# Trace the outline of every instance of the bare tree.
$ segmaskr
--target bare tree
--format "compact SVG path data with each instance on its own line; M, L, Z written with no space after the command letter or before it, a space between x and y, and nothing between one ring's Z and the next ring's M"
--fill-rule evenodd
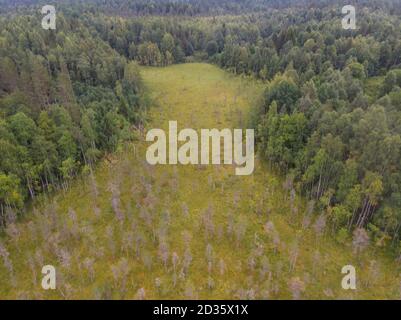
M140 290L139 288L136 294L136 299L139 300L145 300L146 298L146 293L144 288L140 288Z
M369 277L367 278L366 285L369 286L374 284L380 282L381 272L379 263L375 260L371 260L369 264Z
M43 255L41 249L37 248L39 249L36 249L35 254L35 260L38 265L43 266L44 264L44 260Z
M83 264L84 267L88 274L90 281L93 282L94 280L95 275L94 266L94 259L88 257L84 259Z
M261 260L261 265L259 274L261 279L264 279L267 273L268 274L270 271L270 264L268 258L265 256L263 256Z
M235 233L237 242L237 246L239 246L244 237L246 233L247 227L246 219L242 217L240 217L240 220L236 223L235 228Z
M193 284L191 283L193 282L188 281L185 286L184 293L185 297L190 300L194 300L197 299L197 295Z
M299 253L298 243L296 241L292 246L290 250L290 267L289 269L292 273L295 268Z
M113 276L115 283L115 288L116 286L123 297L124 297L127 289L126 284L127 284L127 280L130 270L130 268L128 262L126 258L122 258L117 264L111 266L111 268Z
M158 253L161 260L165 268L167 268L167 263L169 255L169 252L167 243L163 241L159 245Z
M312 260L312 274L315 275L317 270L320 270L321 256L320 252L317 250L316 250L313 255Z
M141 254L141 250L144 245L145 241L145 237L140 233L137 233L135 237L135 250L136 258L139 258Z
M248 266L250 271L253 272L256 266L256 262L255 258L253 254L251 254L248 259Z
M10 282L14 287L16 283L15 280L13 264L10 258L9 257L10 255L6 248L0 243L0 256L3 260L4 267L6 268L9 274L8 274L10 281Z
M224 275L226 270L226 266L225 261L221 258L219 261L219 265L220 275L222 276Z
M353 239L352 243L354 251L357 254L359 254L367 248L369 244L369 236L364 228L358 228L354 230L353 235Z
M188 219L189 217L189 209L187 204L185 203L183 203L182 206L182 211L184 218Z
M318 237L322 236L325 230L326 226L326 216L323 214L321 214L314 223L313 228L315 232Z
M209 242L206 247L206 258L207 262L212 262L213 260L213 248L211 244Z
M313 215L315 204L315 202L316 201L312 200L308 202L307 207L305 213L303 217L302 224L302 229L306 229L310 226L312 218L312 213Z
M215 226L213 221L213 217L214 211L210 204L207 209L204 212L202 216L202 220L205 232L206 239L210 238L209 237L209 236L213 236L215 231Z
M188 271L192 261L192 257L191 252L189 247L187 247L184 253L183 262L183 267L184 273L188 273Z
M294 217L298 214L298 206L297 208L295 201L296 203L296 192L294 188L292 188L290 192L290 204L291 216Z
M153 259L152 255L149 251L145 250L142 255L142 262L145 267L150 271L152 269L153 263Z
M79 236L79 224L77 214L75 210L71 208L69 208L68 211L68 215L71 225L70 229L72 234L75 238L78 238Z
M284 181L282 186L285 192L284 195L284 200L287 200L287 196L289 191L293 189L293 185L294 179L292 175L288 174L286 177L285 181Z
M67 249L65 248L61 248L57 253L57 255L61 265L66 269L67 269L70 267L71 263L71 259L72 259L71 255Z
M127 257L129 254L133 249L133 244L134 240L133 238L133 234L130 230L125 232L124 232L122 237L121 250L123 253L124 251Z
M215 286L215 283L212 277L210 275L208 278L207 285L209 290L213 290Z
M106 237L108 241L108 245L109 249L113 256L115 255L116 251L116 247L114 238L114 234L113 227L110 225L106 227Z
M96 180L95 175L93 173L92 168L91 170L90 177L92 193L93 197L96 198L99 196L99 193Z
M301 281L299 277L293 277L295 278L291 278L288 283L289 289L291 291L293 299L295 300L299 300L301 298L301 294L305 291L305 285L303 281Z
M274 253L277 253L277 251L281 243L279 234L276 231L273 236L273 240L272 238L273 243L273 247Z
M28 264L30 268L32 275L32 284L35 285L37 284L37 269L34 258L32 255L29 255L28 258Z
M189 247L192 239L192 235L191 234L188 230L184 230L182 233L183 240L186 247L187 248Z
M95 205L94 207L93 205L93 212L96 218L99 218L101 214L101 211L99 207Z
M275 234L273 233L276 233L275 227L273 223L274 222L269 221L264 225L264 229L267 235L271 236Z
M20 237L20 232L17 225L14 223L9 223L6 228L5 230L7 235L15 242L18 242ZM19 250L19 246L17 246L18 251Z
M179 257L177 253L175 252L173 252L172 255L172 260L173 270L175 273L176 269L176 268L179 262Z
M162 281L161 280L158 276L156 279L155 277L155 286L159 294L160 294L161 290Z
M229 212L227 218L227 234L231 237L233 235L235 226L234 216L233 216L232 212Z
M217 237L218 241L221 241L223 239L224 233L224 229L223 225L219 224L217 227Z
M124 221L125 217L125 216L120 207L120 199L118 194L114 194L113 193L111 202L113 211L115 214L118 221L122 223Z

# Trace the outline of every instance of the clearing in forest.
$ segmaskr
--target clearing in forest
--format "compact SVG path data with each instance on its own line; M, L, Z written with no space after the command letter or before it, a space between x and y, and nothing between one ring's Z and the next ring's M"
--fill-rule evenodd
M68 191L50 198L51 205L28 212L21 222L11 225L0 239L2 254L0 266L0 298L76 298L217 299L249 298L254 299L319 298L399 298L399 267L373 245L358 255L353 253L351 239L345 244L338 244L330 235L330 226L325 224L318 212L310 213L302 198L286 191L280 178L270 173L260 161L256 161L254 173L249 176L235 176L232 166L201 166L165 165L152 167L146 164L145 152L148 145L141 136L137 142L120 151L109 161L104 161L92 176L83 177L71 185ZM236 77L209 64L184 64L163 68L142 68L142 76L153 103L149 116L150 122L146 129L159 128L167 130L169 121L177 121L179 130L183 128L247 128L250 112L263 88L262 84L246 78ZM57 272L57 290L44 291L41 287L41 267L46 264L55 265ZM350 264L356 267L357 273L357 290L342 290L342 267Z

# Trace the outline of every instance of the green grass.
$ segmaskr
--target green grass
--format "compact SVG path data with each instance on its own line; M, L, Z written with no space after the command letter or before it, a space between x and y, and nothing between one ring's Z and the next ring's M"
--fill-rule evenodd
M305 210L303 200L297 197L298 214L292 214L280 179L270 173L258 160L252 176L235 176L233 166L148 166L145 162L146 143L139 141L114 154L112 161L101 162L95 173L97 195L89 177L75 181L67 193L61 192L51 198L51 205L28 212L22 221L10 227L0 240L9 252L13 267L12 275L0 261L0 297L4 299L24 298L37 299L47 298L64 299L114 298L135 299L140 288L144 288L147 299L181 299L190 298L213 299L253 298L286 299L292 297L288 284L291 279L300 278L305 288L300 298L326 299L399 298L399 267L378 249L371 247L359 256L354 255L350 245L339 245L326 233L318 238L311 227L303 228L301 223ZM247 116L263 87L261 83L231 75L209 64L185 64L162 68L142 68L143 78L154 102L149 115L151 122L148 128L167 128L169 120L177 120L179 128L229 128L246 126ZM41 267L47 263L57 268L57 291L44 291L41 287ZM346 291L341 288L341 267L347 264L353 264L357 270L357 291ZM119 189L123 222L117 219L111 205L111 190ZM168 245L168 264L164 266L158 254L159 237L163 237ZM267 221L273 221L279 240L275 242L263 229ZM228 231L229 221L233 221L236 227L247 226L244 235L237 237ZM192 261L187 272L182 272L185 248L190 248ZM203 222L206 210L210 207L212 218L207 235ZM120 276L113 278L112 267L127 261L127 269L120 268ZM93 277L84 263L85 259L93 259ZM214 249L209 263L206 258L206 248L209 243ZM174 271L172 262L173 251L180 258ZM70 259L63 264L60 258L64 249ZM290 269L291 256L298 251L295 265ZM375 274L369 269L373 260L379 267ZM68 212L70 208L76 211L76 220ZM183 214L183 203L188 206L188 215ZM220 269L220 260L225 262L224 273ZM261 273L263 260L265 265L265 274ZM158 277L160 286L154 285ZM132 242L122 240L131 238Z

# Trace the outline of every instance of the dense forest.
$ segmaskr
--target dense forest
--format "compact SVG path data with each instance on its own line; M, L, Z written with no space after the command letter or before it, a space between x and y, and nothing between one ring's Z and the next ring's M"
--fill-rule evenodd
M147 106L138 65L163 66L184 62L207 61L238 74L253 77L265 82L266 89L259 105L255 107L252 124L257 130L259 152L272 168L285 177L284 187L291 193L298 191L307 198L315 209L326 214L340 238L355 227L367 229L380 246L390 242L398 245L401 223L401 30L400 6L395 1L359 1L357 30L342 30L341 25L341 9L329 1L320 2L317 7L313 2L273 1L101 1L94 0L83 3L75 1L63 2L57 14L57 30L51 31L40 28L41 17L37 1L25 1L25 5L2 0L0 22L0 197L2 225L22 208L25 201L44 191L67 186L69 180L81 172L90 173L94 163L106 153L115 150L119 143L135 138L135 127L142 126Z
M7 214L7 209L20 209L25 199L29 197L33 198L42 191L48 191L65 184L81 170L88 172L94 163L106 152L114 150L120 141L132 139L133 133L130 127L141 123L144 103L141 94L141 83L137 64L123 57L97 35L91 33L89 29L77 19L59 17L57 33L39 28L40 16L0 17L0 108L1 112L0 127L0 148L1 188L0 198L2 221Z

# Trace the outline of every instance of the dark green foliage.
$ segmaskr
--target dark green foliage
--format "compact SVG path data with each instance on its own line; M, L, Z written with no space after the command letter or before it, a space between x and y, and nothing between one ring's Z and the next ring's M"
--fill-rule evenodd
M54 189L77 174L83 166L92 166L104 152L115 150L119 140L131 139L130 124L137 124L143 120L143 110L141 98L142 86L138 68L134 62L129 63L95 32L85 25L84 20L75 19L73 13L58 14L57 32L43 30L40 26L40 15L22 15L15 17L0 16L0 173L1 179L0 204L2 217L6 207L21 207L23 200L34 196L42 191Z

